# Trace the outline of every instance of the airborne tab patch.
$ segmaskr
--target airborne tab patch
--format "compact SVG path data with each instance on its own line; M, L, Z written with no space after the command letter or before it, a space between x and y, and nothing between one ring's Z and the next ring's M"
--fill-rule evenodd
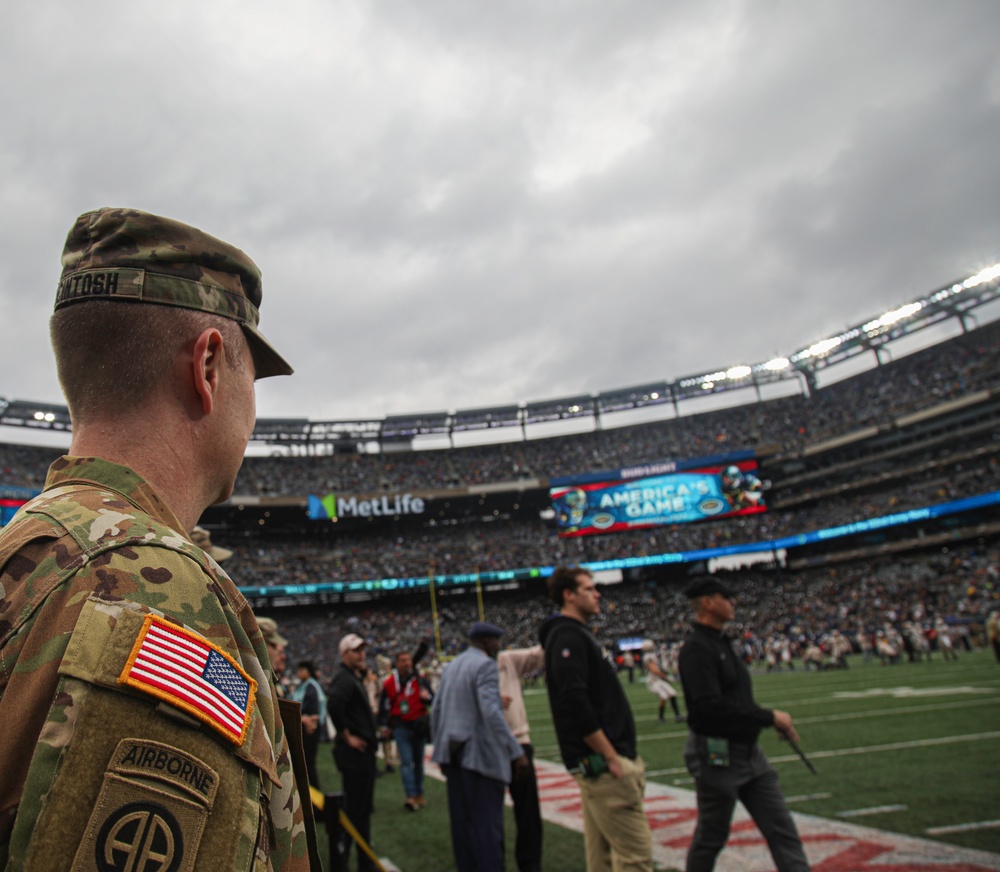
M188 713L220 734L237 746L242 746L246 739L257 684L229 654L203 637L156 615L147 615L142 628L118 681L164 701Z
M115 751L110 768L124 776L139 776L173 786L201 801L211 809L218 789L219 774L198 758L183 750L162 743L149 740L128 738L121 741Z

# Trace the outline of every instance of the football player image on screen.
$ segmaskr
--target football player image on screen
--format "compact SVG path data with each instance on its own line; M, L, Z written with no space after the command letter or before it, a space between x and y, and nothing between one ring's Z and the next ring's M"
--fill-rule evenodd
M580 526L584 519L587 506L587 494L583 489L573 488L568 490L554 501L554 508L556 512L558 522L561 527L568 527L575 528Z
M744 471L735 465L730 465L720 474L721 488L724 496L733 510L737 510L759 505L762 498L763 485L760 479L752 473Z

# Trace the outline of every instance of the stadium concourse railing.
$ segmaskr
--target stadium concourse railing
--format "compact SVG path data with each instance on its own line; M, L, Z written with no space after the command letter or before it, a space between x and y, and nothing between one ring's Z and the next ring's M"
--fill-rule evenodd
M596 573L672 564L689 563L742 555L779 555L800 547L832 541L859 534L909 525L1000 506L1000 490L988 493L832 527L774 539L721 547L638 557L622 558L584 563L585 567ZM290 597L305 603L308 598L325 594L336 595L369 592L416 591L433 585L440 587L481 584L490 585L547 578L554 570L555 566L538 566L499 571L402 578L390 578L321 583L263 586L240 586L240 591L250 599L278 599ZM996 524L990 532L1000 532L1000 524Z

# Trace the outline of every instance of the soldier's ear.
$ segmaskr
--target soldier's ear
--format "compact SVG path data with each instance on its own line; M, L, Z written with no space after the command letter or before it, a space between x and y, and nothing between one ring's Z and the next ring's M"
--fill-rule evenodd
M206 416L213 411L217 396L220 373L223 362L223 337L219 330L213 327L204 329L196 339L191 363L194 389L199 399L202 411Z

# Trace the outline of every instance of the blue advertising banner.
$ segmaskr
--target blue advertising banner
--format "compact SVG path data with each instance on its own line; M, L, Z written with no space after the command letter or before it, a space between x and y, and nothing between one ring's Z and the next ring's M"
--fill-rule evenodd
M13 518L17 511L27 500L22 499L18 500L5 498L0 498L0 527L5 526Z
M762 481L755 475L756 463L751 460L725 466L639 478L634 480L551 487L550 492L559 535L565 537L604 533L762 512L766 510Z
M40 492L39 490L10 485L1 485L0 490L0 527L5 526L13 517L21 506Z
M780 538L698 550L586 562L583 566L595 572L606 570L622 570L651 566L695 562L732 555L779 551L881 529L887 529L927 520L961 514L968 511L1000 505L1000 490L973 497L860 521L836 527L817 530ZM246 596L275 598L323 593L338 594L359 591L401 591L426 588L433 582L429 577L414 577L342 582L324 582L309 584L250 587L240 586L239 590ZM433 583L438 586L454 586L547 578L554 573L555 566L540 566L471 574L435 576Z

